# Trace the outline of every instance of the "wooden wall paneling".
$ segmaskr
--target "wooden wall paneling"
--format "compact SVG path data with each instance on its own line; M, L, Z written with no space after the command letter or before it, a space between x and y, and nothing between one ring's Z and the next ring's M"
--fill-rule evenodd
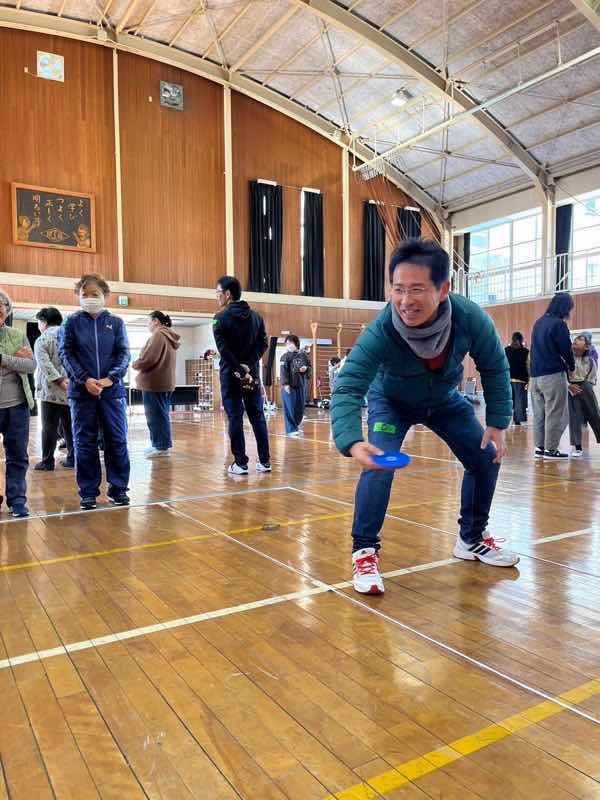
M400 189L380 176L366 182L359 179L358 175L350 169L350 299L362 299L364 284L364 261L363 249L364 227L364 203L376 199L385 198L385 201L398 207L416 206L415 202ZM397 243L397 230L394 234L386 230L385 260L386 270L392 252ZM422 238L432 238L434 233L426 219L422 220Z
M0 29L0 74L2 78L2 107L0 111L0 141L3 147L0 162L0 257L4 270L43 275L78 276L87 271L103 272L109 280L118 276L116 245L116 209L112 75L112 55L109 49L68 39L9 29ZM95 198L97 253L17 246L11 243L10 181L93 194ZM65 83L37 78L37 49L64 56Z
M341 165L339 146L297 122L237 92L232 92L235 253L236 273L245 288L248 284L249 266L249 181L259 178L272 180L284 186L284 216L282 280L283 291L298 294L300 285L300 249L299 244L300 208L299 187L306 186L319 189L323 192L325 254L325 296L330 297L342 297L342 198Z
M225 206L223 120L223 90L219 85L187 72L131 54L119 54L119 92L120 102L125 281L211 288L225 271ZM184 112L163 108L159 101L160 80L182 84L184 88Z

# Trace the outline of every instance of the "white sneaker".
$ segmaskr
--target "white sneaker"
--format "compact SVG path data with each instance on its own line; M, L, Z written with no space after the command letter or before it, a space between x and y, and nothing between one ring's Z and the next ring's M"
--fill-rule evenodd
M234 475L248 475L248 466L241 466L234 462L228 467L228 473Z
M145 457L148 459L163 457L168 457L172 454L169 449L161 450L154 448L148 448L145 452Z
M301 437L301 432L298 430L297 430L287 434L288 437L293 438L298 438L300 435Z
M583 452L581 448L576 448L576 447L572 449L571 453L571 457L575 458L579 458L583 456Z
M260 462L256 462L256 471L260 473L268 473L272 471L272 469L270 463L264 464Z
M499 543L506 541L503 539L498 539L488 536L480 541L470 544L463 541L459 534L453 551L453 555L458 558L465 560L478 560L489 565L501 567L511 567L516 565L520 559L517 554L502 548Z
M379 595L385 593L384 584L378 568L379 557L374 548L365 548L352 554L353 570L353 587L356 592L363 594Z

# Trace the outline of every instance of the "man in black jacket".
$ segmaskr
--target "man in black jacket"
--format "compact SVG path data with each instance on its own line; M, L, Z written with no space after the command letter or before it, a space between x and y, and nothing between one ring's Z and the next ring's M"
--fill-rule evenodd
M259 459L256 465L257 472L271 472L267 427L263 409L263 401L258 363L269 345L262 317L250 308L247 302L241 300L241 286L239 281L231 276L222 276L216 286L217 301L222 310L215 315L213 322L213 333L220 356L220 377L222 401L229 422L229 434L234 461L227 470L231 475L248 475L248 467L243 426L243 414L245 408L256 439Z

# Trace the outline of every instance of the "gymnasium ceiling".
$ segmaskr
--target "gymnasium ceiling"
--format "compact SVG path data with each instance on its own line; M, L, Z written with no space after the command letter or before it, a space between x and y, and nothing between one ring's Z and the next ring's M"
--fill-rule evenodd
M357 153L380 157L363 176L384 170L404 181L405 188L418 187L417 198L447 213L533 186L543 190L557 178L600 164L600 17L596 0L287 0L14 0L0 3L16 18L36 12L57 22L75 20L102 27L117 43L163 44L175 60L193 55L235 87L235 78L265 92L344 143Z

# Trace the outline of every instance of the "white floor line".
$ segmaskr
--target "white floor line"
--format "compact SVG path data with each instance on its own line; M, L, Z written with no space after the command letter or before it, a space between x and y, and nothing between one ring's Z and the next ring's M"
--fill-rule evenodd
M150 507L163 505L169 503L190 502L215 498L290 490L290 486L277 486L273 487L256 488L234 491L225 491L192 495L135 503L131 503L127 506L104 505L94 509L85 511L80 509L52 512L31 513L28 518L12 518L0 519L0 524L25 523L29 521L80 515L87 515L98 513L121 511L129 509L142 509Z
M332 591L332 589L342 590L351 586L353 582L347 581L331 585L309 578L307 579L319 584L314 588L270 597L260 600L179 618L103 636L7 658L0 661L0 670L85 650L95 648L168 630L195 624L205 621L282 603L298 600ZM402 575L419 572L459 563L458 559L450 558L391 571L383 574L387 578L394 578ZM177 511L179 515L193 520L195 518Z
M173 509L174 513L212 531L223 539L228 540L286 570L315 583L325 591L329 591L346 601L386 621L447 652L460 658L481 670L494 675L529 693L558 705L568 711L595 724L600 725L600 718L595 717L568 703L528 684L469 655L396 619L349 594L344 593L334 585L329 585L308 573L282 561L203 522L183 512Z
M532 545L537 545L580 536L596 532L591 528L587 528L581 530L560 534L550 536L529 541L521 540L515 540Z

